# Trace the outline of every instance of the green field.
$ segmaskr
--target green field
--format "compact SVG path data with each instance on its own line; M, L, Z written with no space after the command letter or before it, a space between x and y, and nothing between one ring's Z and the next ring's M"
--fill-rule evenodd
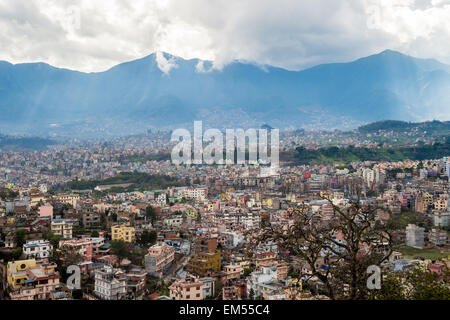
M403 247L397 247L393 250L395 250L402 253L405 258L410 259L421 257L425 259L437 260L440 259L447 257L449 254L448 250L447 253L442 253L437 249L431 248L433 249L418 249L406 246L401 246Z

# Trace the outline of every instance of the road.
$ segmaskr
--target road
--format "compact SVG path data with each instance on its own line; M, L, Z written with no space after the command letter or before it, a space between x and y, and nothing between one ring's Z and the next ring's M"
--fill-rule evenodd
M183 256L182 258L177 261L174 261L174 263L169 269L164 278L165 281L168 281L175 277L177 272L181 269L185 267L189 261L189 256Z

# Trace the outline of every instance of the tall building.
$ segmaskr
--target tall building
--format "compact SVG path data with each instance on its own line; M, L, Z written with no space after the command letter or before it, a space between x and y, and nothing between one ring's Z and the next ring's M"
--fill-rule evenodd
M449 156L447 156L443 158L443 166L444 174L448 176L449 178L450 176L450 161Z
M407 246L413 247L415 248L422 249L424 245L424 231L425 229L414 224L409 224L406 229L406 242Z

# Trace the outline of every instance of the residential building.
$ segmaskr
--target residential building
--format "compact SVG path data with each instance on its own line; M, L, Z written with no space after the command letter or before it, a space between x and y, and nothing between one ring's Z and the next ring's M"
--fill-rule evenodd
M53 234L61 236L64 239L70 239L72 238L72 234L73 224L64 219L52 219L51 222L51 231Z
M127 294L127 277L125 273L120 269L116 269L108 265L95 271L94 295L103 300L121 300L125 298Z
M38 264L34 259L29 260L25 260L8 263L8 269L7 273L8 277L8 283L11 289L10 296L11 300L42 300L49 299L51 295L59 286L60 276L56 269L57 265L52 263L44 262Z
M170 293L170 297L174 300L203 300L203 289L204 283L197 278L193 277L186 277L188 278L181 279L175 282L169 287Z
M48 240L28 240L23 246L23 252L27 259L32 258L39 259L48 258L53 248L53 247Z
M447 231L434 228L430 231L429 236L429 238L430 242L436 246L443 246L447 244L447 237L448 239Z
M434 212L433 216L433 220L434 226L441 227L445 227L450 226L450 212L448 211L446 212Z
M147 274L145 270L141 268L133 268L126 274L127 284L127 290L128 294L135 298L142 296L144 294L146 282L146 278Z
M132 243L135 242L135 228L130 226L127 224L124 224L120 225L112 226L111 230L112 236L112 240L121 240L128 243Z
M221 250L217 250L212 252L201 252L194 257L187 266L187 271L191 272L200 276L204 276L208 271L220 271L221 267Z
M199 279L203 284L203 297L204 299L213 297L215 293L215 278L209 277L204 277Z
M155 276L161 276L164 271L169 267L174 260L175 248L165 243L159 243L149 248L148 252L145 256L145 268L148 274Z

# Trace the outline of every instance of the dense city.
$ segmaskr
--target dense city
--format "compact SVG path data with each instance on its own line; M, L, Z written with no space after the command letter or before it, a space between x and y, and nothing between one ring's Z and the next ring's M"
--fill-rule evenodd
M75 141L50 146L44 150L4 150L0 155L0 277L0 299L27 300L227 300L450 299L449 258L450 205L449 194L450 160L446 155L422 160L325 162L295 163L281 160L279 168L254 165L173 165L170 159L170 133L150 131L146 134L104 141ZM322 141L332 141L341 148L358 143L347 133L310 133L291 131L281 135L280 149L285 152L306 146L312 150L330 145ZM383 136L385 147L399 136L390 131L381 131L368 137ZM435 137L426 136L421 143L416 136L405 143L413 147L435 142ZM371 149L383 147L359 134L361 146ZM381 280L370 283L370 266L381 272Z

